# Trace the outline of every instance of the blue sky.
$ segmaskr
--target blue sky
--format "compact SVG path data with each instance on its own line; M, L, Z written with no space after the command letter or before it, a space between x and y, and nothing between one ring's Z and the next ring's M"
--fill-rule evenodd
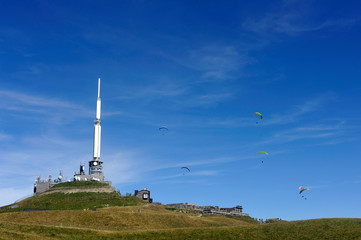
M361 104L361 7L359 1L258 1L135 1L3 1L0 11L0 165L0 205L7 204L32 193L33 183L39 172L45 178L51 168L55 177L61 169L69 179L79 169L79 162L87 162L92 159L92 142L97 90L97 78L102 77L102 135L101 158L104 162L105 177L124 194L145 187L150 188L153 199L164 204L182 202L229 207L242 204L246 213L258 218L278 217L289 220L331 217L361 217L361 164L360 160ZM300 185L309 187L308 200L304 201L297 192ZM169 131L163 135L157 130L161 126L167 126ZM183 176L182 166L190 167L191 172ZM258 120L253 114L260 111L265 118ZM260 151L267 151L269 156L255 155Z

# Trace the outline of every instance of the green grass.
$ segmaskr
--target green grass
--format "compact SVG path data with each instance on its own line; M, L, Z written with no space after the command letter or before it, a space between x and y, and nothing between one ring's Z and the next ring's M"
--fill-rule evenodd
M357 240L361 239L361 219L319 219L315 220L288 222L230 227L185 228L177 229L172 228L159 230L142 230L116 229L109 229L89 228L73 226L65 226L37 225L14 223L8 223L0 222L0 238L3 239L103 239L153 239L161 240L170 239L174 240L187 239L219 239L240 240L244 239L251 240L312 240L310 239L320 240L324 239L331 240Z
M62 210L76 210L102 208L106 206L132 206L142 204L146 203L145 202L136 197L130 196L121 197L119 193L114 190L113 192L81 192L83 189L106 188L112 190L111 186L105 183L95 182L87 182L83 181L81 182L69 182L58 184L42 194L31 197L12 205L18 205L18 208L9 209L9 206L0 207L0 213L5 212L17 212L22 211L25 209L39 209ZM68 189L79 189L80 192L67 193L61 191L65 191Z
M284 222L284 220L276 218L269 218L271 219L267 219L266 218L265 223L271 223Z
M116 191L109 193L79 192L66 194L62 192L51 192L26 199L18 203L19 208L9 209L5 206L0 209L0 239L111 239L155 239L159 240L166 239L178 240L183 239L221 239L278 240L309 240L313 239L342 240L361 240L361 219L318 219L302 221L280 221L276 219L270 219L267 224L261 224L253 218L246 216L215 216L201 215L197 212L178 212L159 204L147 204L134 196L122 197ZM41 209L50 209L54 211L28 212L22 212L24 208ZM62 186L78 188L84 187L83 183L75 187L74 183ZM98 187L96 182L87 188ZM103 207L107 204L114 207ZM96 207L98 211L90 211Z
M239 220L252 224L260 224L257 220L249 216L236 216L226 215L228 216L224 216L226 217Z
M187 213L197 215L202 214L203 217L215 217L211 215L204 215L203 216L202 211L198 210L193 210L180 208L170 207L165 207L165 209L169 211ZM223 217L225 217L238 220L252 224L259 224L259 222L255 219L249 216L240 216L226 215Z
M65 189L80 188L80 189L85 188L110 188L111 186L106 183L97 182L89 181L79 181L75 182L70 182L60 183L55 185L51 188L49 190L61 189Z
M193 214L197 214L196 215L202 214L202 211L198 210L195 210L182 208L166 207L165 209L169 211L178 212Z
M103 230L110 229L128 229L137 230L164 229L202 227L242 226L250 224L243 221L235 219L231 219L219 216L200 217L190 214L172 212L165 210L163 206L148 204L143 205L122 207L117 207L101 208L96 211L86 210L61 210L34 212L20 212L4 213L0 214L0 222L13 223L21 223L41 225L58 225L87 228L95 228ZM138 211L140 207L141 212Z
M171 207L167 207L164 209L171 211L176 211L177 209L178 208Z
M55 192L50 194L35 196L24 200L18 203L19 208L9 209L5 206L5 207L0 208L0 212L6 212L23 211L23 209L40 209L63 210L72 210L91 209L104 207L107 203L110 206L132 206L140 204L144 204L145 202L136 197L131 196L127 197L121 197L117 192L107 193L99 193L85 192L71 193L67 194L59 192Z

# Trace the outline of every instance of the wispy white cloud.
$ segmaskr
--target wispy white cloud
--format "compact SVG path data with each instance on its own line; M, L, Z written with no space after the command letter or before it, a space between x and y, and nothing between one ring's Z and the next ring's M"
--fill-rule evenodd
M304 186L310 189L315 189L324 188L331 187L328 185L312 185L308 186Z
M361 19L359 18L355 18L329 19L319 20L314 15L314 8L310 4L310 2L306 3L303 1L285 1L274 10L272 10L258 18L247 19L242 25L245 30L253 32L259 35L266 35L270 37L273 33L280 33L290 35L296 35L307 32L317 31L322 29L342 27L343 28L352 26Z
M183 180L188 180L189 177L197 176L198 177L203 176L207 177L208 176L214 176L219 174L219 172L217 171L208 170L204 170L202 171L194 171L183 173L176 174L172 175L164 176L160 176L153 179L153 180L157 182L161 180L166 180L180 178L182 177L186 179L181 179Z
M220 157L218 158L202 159L191 161L187 161L177 165L178 166L198 166L203 165L201 166L208 165L214 165L221 164L229 162L239 161L242 160L249 159L249 157L236 158L232 157Z
M22 138L22 142L29 146L38 147L42 147L40 148L55 146L60 147L58 146L67 147L70 151L70 149L74 149L75 146L83 146L89 143L91 141L87 140L76 140L68 138L66 138L62 136L58 136L47 134L41 134L43 135L35 136L26 136Z
M138 182L144 180L144 174L149 166L145 160L142 160L141 154L140 154L135 151L127 150L116 152L108 155L104 155L103 158L106 159L106 165L104 165L104 173L106 174L106 178L111 180L114 184L125 183L131 183Z
M107 112L102 112L102 117L108 117L118 115L123 115L124 113L125 112L117 111L105 111Z
M93 116L94 112L80 105L69 102L64 100L60 100L47 97L39 96L32 95L27 93L17 91L5 90L0 90L0 95L2 99L0 103L0 109L17 112L18 114L23 115L28 118L30 117L39 118L39 115L30 115L26 113L30 112L42 114L42 116L47 116L53 120L49 121L45 119L48 123L50 122L56 124L63 124L69 122L69 120L68 116L72 116L72 120L76 117L88 117ZM68 121L63 121L66 117Z
M46 177L51 167L53 177L56 177L59 170L63 170L65 176L72 177L74 172L78 170L78 166L79 162L88 162L91 158L91 140L77 140L61 135L49 133L34 137L34 136L23 137L19 143L23 147L21 152L14 150L8 149L0 156L0 162L4 168L0 171L1 179L11 179L12 176L18 176L17 181L11 180L5 183L10 186L24 182L32 183L39 170L41 175ZM155 172L171 168L179 168L182 166L209 166L221 164L228 162L245 160L247 158L238 158L226 157L205 159L201 160L177 161L171 164L149 158L142 149L108 149L111 153L102 154L102 158L107 160L104 166L105 177L111 180L114 184L131 183L135 183L145 181L148 176L158 176ZM193 176L209 176L216 175L217 171L206 170L201 171L192 171ZM22 171L19 174L19 169L30 169L27 171Z
M52 175L57 177L59 170L63 170L64 174L69 180L73 175L74 171L78 170L79 161L86 162L91 158L91 140L76 140L62 136L58 136L49 134L47 135L44 134L38 137L17 137L17 145L7 145L1 149L0 163L3 167L0 171L0 176L4 185L10 186L22 186L27 183L32 184L36 176L40 173L41 176L47 176L49 172L49 168L52 169Z
M187 167L198 166L215 165L231 161L236 161L235 159L229 158L221 158L205 160L185 162L170 164L168 163L158 162L153 159L148 159L140 149L128 150L123 150L107 155L102 156L106 159L106 165L104 165L104 173L106 174L106 178L111 180L114 184L118 184L127 183L127 184L136 183L144 181L149 181L148 177L151 176L152 181L155 181L178 178L183 176L183 173L176 174L168 176L160 175L156 172L173 168L179 168L183 166L189 166ZM193 171L191 168L191 173L184 175L201 176L213 176L218 174L218 171L210 170Z
M37 96L33 96L28 94L15 91L4 90L0 90L0 96L4 99L5 99L7 104L19 104L27 106L44 107L52 107L57 108L55 107L66 108L78 109L81 107L78 105L72 104L65 101L58 100L47 98ZM9 105L1 104L1 107L6 109Z
M355 180L352 182L356 184L361 183L361 179L357 179L359 180Z
M360 184L361 182L361 176L354 176L356 177L351 177L347 180L345 180L341 182L336 182L325 184L313 186L310 186L310 188L323 188L330 187L334 188L335 186L339 186L353 184Z
M3 182L10 186L17 185L22 185L26 182L32 184L36 176L40 173L41 176L48 176L49 168L52 169L53 176L57 174L59 170L63 170L66 176L71 177L75 170L78 170L79 161L89 160L92 154L86 155L72 151L66 151L63 153L56 149L45 150L45 148L25 148L24 146L21 153L12 151L3 152L0 158L0 162L3 167L0 171L0 175Z
M304 115L319 110L327 103L335 99L336 95L332 93L321 94L320 96L313 99L307 101L302 104L297 105L293 107L294 108L282 114L275 114L271 115L265 122L264 120L262 124L267 125L286 124L291 122L300 121Z
M301 15L296 13L284 13L286 14L278 13L271 13L273 14L268 14L264 17L260 19L256 20L252 19L247 21L243 23L243 29L251 31L263 35L273 33L286 33L284 34L294 35L299 33L319 30L327 26L326 22L317 24L307 24L301 21Z
M183 173L176 174L168 176L166 175L159 175L155 172L157 172L168 169L175 168L179 168L186 165L186 166L207 165L218 164L222 162L222 159L226 159L228 158L212 159L214 160L172 164L157 162L144 156L137 151L124 150L116 153L104 156L104 159L107 159L106 164L104 167L104 173L106 173L106 178L111 180L114 184L118 184L127 183L127 184L136 183L144 181L149 181L149 176L151 176L152 182L156 181L167 180L185 176L183 174ZM218 174L218 171L209 170L195 171L191 170L191 173L186 173L185 175L196 176L213 176Z
M135 99L144 99L151 100L166 97L170 98L175 97L181 96L187 94L189 91L189 87L181 84L177 83L177 81L173 81L161 79L154 82L146 86L141 86L141 88L137 88L129 89L124 92L119 96L115 98L120 100Z
M286 111L282 113L273 113L269 115L262 113L264 117L259 123L259 127L260 126L283 125L291 123L299 122L305 118L308 114L316 112L320 110L328 103L336 98L335 94L331 93L327 93L315 98L308 100L301 104L297 104L291 107ZM255 118L250 113L248 116L232 117L221 119L210 119L199 121L195 120L191 121L192 126L213 126L230 127L234 127L255 126ZM231 98L234 95L230 94L219 95L220 98L224 97L224 100Z
M315 144L318 145L322 146L329 145L335 145L348 142L352 142L357 140L357 138L353 137L345 138L347 137L339 137L335 139L335 137L329 140L326 140L323 142Z
M16 55L19 55L23 57L31 57L35 55L31 47L27 47L33 44L34 40L29 34L24 31L20 30L19 28L11 27L2 27L4 26L0 27L0 42L8 44L7 45L7 50L11 49ZM34 69L26 69L22 71L24 72L31 73ZM0 54L7 51L3 48L4 49L0 50ZM35 64L33 63L33 65L37 65Z
M195 89L194 83L190 82L183 82L171 81L160 80L149 85L138 88L129 89L121 93L122 94L114 99L121 100L129 100L131 101L136 100L137 102L141 101L146 104L150 104L154 101L162 100L167 101L172 104L172 109L180 109L192 107L205 107L214 106L222 102L231 100L235 95L234 90L224 89L218 89L218 91L212 91L204 93L197 93Z
M334 125L320 125L305 127L298 127L282 131L279 132L270 137L266 140L259 143L257 143L261 145L266 144L276 144L288 142L305 139L318 139L327 140L332 139L339 135L343 132L342 125L343 127L344 122L339 122Z
M252 62L249 57L245 54L240 54L238 50L233 46L228 46L210 45L200 49L189 51L184 60L183 65L203 72L202 76L205 78L224 79L233 78L233 74L238 71L247 64Z
M231 92L223 92L219 93L212 93L201 95L196 95L191 97L186 100L185 100L180 103L184 106L191 107L204 107L213 106L218 104L222 102L231 100L234 96L235 95Z
M218 171L210 170L202 170L204 171L200 171L192 172L193 177L194 176L213 176L218 175L219 172Z
M236 46L220 44L209 44L201 47L188 50L182 55L174 56L161 51L157 52L157 54L178 64L188 69L196 71L200 73L201 77L197 82L206 81L221 81L234 78L239 76L240 72L245 65L253 63L253 59L247 54L247 51L240 51Z
M8 134L0 133L0 141L8 141L14 138L13 137L13 136Z
M186 178L173 178L175 179L171 179L157 180L151 182L154 184L161 184L165 183L170 184L185 184L208 185L212 184L207 179L203 178L194 179Z
M190 161L181 161L176 163L168 164L160 164L157 166L153 166L148 169L148 171L155 171L172 168L179 168L185 166L189 167L193 166L197 166L214 165L240 160L232 157L218 157L220 158L201 159Z
M196 169L205 168L235 162L244 161L257 158L257 155L250 155L248 154L242 157L224 157L204 159L196 159L192 161L179 161L172 164L167 163L153 164L145 168L145 172L151 173L152 172L158 172L164 170L175 168L175 169L179 169L185 166L191 169L191 175L198 176L211 176L218 175L220 171L210 170L193 170ZM175 178L184 175L180 173L181 174L175 174L170 176L158 177L156 179L171 178ZM279 154L276 151L275 154Z

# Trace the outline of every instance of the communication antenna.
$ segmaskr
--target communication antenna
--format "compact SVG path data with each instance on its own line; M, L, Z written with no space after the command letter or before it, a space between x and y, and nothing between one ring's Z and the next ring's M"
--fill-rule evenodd
M48 181L51 182L52 178L51 173L51 168L49 168L49 177Z

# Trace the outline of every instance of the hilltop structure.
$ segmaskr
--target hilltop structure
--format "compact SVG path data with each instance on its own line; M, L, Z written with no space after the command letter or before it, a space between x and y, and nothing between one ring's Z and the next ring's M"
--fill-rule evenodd
M249 216L248 214L244 213L243 212L243 207L238 205L238 206L231 208L221 208L218 206L201 206L196 204L188 203L177 203L173 204L168 204L165 206L180 209L184 209L198 211L204 213L202 214L211 215L224 215L243 216Z
M93 147L93 158L89 163L89 174L85 174L85 167L84 165L80 165L80 171L74 175L74 180L77 181L99 181L103 182L104 180L103 169L102 165L103 163L100 159L100 154L101 132L101 124L100 126L101 121L100 117L101 113L101 109L100 86L100 77L98 80L98 93L96 109L96 118L94 122L94 126Z
M37 176L34 186L34 194L37 194L45 191L50 188L59 183L62 183L64 180L63 175L61 170L58 177L58 178L53 180L52 178L51 171L49 168L49 175L47 180L41 180L40 175L39 173L39 176Z
M147 188L143 188L143 189L139 191L140 190L135 190L134 196L138 197L140 199L149 202L147 203L152 203L154 199L150 198L150 192Z
M100 159L100 154L101 132L101 124L100 126L101 120L100 118L101 114L101 109L100 86L100 77L98 80L98 94L96 108L96 118L94 122L93 150L93 159L89 163L89 172L87 175L85 172L85 165L80 164L80 169L78 173L75 173L73 180L76 181L95 181L107 183L111 186L111 181L104 181L103 168L103 163ZM57 184L64 182L63 176L61 171L58 178L53 180L50 171L48 180L40 180L40 173L37 177L34 186L34 194L38 194L43 192L47 190Z

